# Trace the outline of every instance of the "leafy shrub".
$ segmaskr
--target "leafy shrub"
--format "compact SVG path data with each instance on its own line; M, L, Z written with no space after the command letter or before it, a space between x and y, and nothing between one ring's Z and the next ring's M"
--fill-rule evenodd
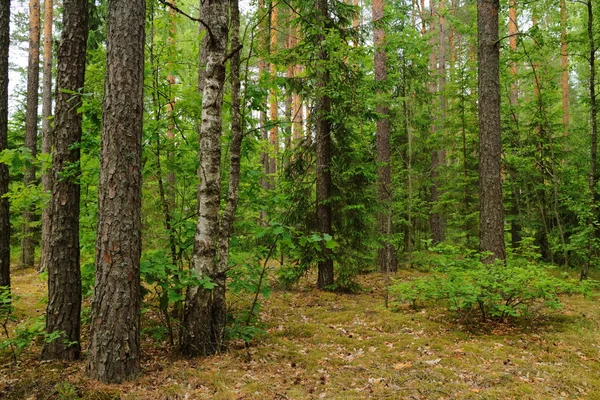
M9 329L9 324L17 322L14 313L14 302L19 300L2 287L0 287L0 324L4 338L0 342L0 350L9 349L15 364L16 364L20 355L29 347L33 344L42 342L49 343L64 337L64 333L56 331L50 334L46 334L45 323L45 316L41 315L35 318L29 318L18 325L15 330L15 334L11 335Z
M460 318L469 318L475 311L484 319L493 319L500 320L510 317L520 317L530 314L534 304L558 310L562 305L559 298L560 294L589 293L591 283L583 283L554 276L547 267L520 259L510 260L507 265L500 263L484 264L476 257L466 258L444 267L430 276L393 285L390 292L398 301L411 302L414 306L420 303L446 301L449 309L456 312Z

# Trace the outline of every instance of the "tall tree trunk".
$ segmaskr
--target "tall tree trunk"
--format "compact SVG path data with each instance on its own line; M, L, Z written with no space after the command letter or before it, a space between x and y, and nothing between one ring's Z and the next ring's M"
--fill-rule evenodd
M431 46L431 52L429 58L429 67L430 75L429 91L431 95L431 110L430 133L432 145L431 150L431 182L430 199L431 208L429 216L429 223L431 231L432 241L437 244L443 240L443 229L441 216L439 212L435 209L439 200L439 166L440 164L438 139L439 135L437 123L440 116L435 112L435 108L434 100L437 93L437 80L435 76L437 71L437 56L435 46L436 42L435 35L431 34L429 42ZM434 26L435 6L432 0L430 3L430 16L429 27L430 33L434 33Z
M9 28L10 22L10 0L0 3L0 153L8 148L8 88L9 54L10 32ZM9 173L7 164L0 163L0 287L5 287L10 288L10 214L8 198L4 197L8 193L9 185Z
M239 4L238 0L230 0L231 36L231 47L232 55L230 59L231 89L231 140L229 154L229 175L228 192L226 206L222 216L219 232L218 255L218 265L217 270L224 276L228 266L230 238L233 232L233 225L239 197L239 187L241 164L241 148L243 136L243 130L240 94L241 87L240 76L240 56L239 49L241 44L240 37L240 17ZM222 280L223 292L225 287L225 280ZM225 309L225 304L223 304L221 309ZM222 301L225 299L223 294Z
M40 5L39 0L29 0L29 24L30 22L29 41L28 73L27 84L27 99L25 129L25 147L29 149L34 158L37 154L37 133L38 111L39 64L40 42ZM21 261L24 266L33 266L35 261L35 247L37 243L34 237L36 230L33 226L35 219L35 207L32 205L27 205L23 212L23 232ZM36 185L36 173L34 165L30 165L25 168L24 179L24 186Z
M277 90L275 84L277 77L276 63L270 63L270 72L271 84L269 104L271 128L269 134L270 156L269 163L270 185L272 190L275 186L275 174L277 170L278 148L278 107ZM277 4L273 4L271 11L270 40L270 51L272 55L277 51L278 41L278 11Z
M432 155L433 160L432 165L432 202L435 208L439 202L440 191L440 185L439 170L445 163L446 154L442 143L445 132L445 124L447 103L445 95L446 77L446 39L444 9L444 0L440 0L439 5L439 21L438 44L437 68L434 63L432 71L437 69L438 85L437 86L439 105L439 113L436 118L436 125L437 137ZM439 243L445 240L445 221L439 209L431 214L431 226L433 243Z
M264 83L268 79L269 63L265 60L264 55L270 54L270 35L271 13L270 8L271 4L271 0L259 0L258 10L261 14L259 17L262 23L259 24L260 33L259 36L259 46L261 47L263 56L259 57L258 64L258 71L259 81ZM268 145L269 140L268 115L266 111L261 109L259 112L259 120L261 139L264 145L260 156L265 176L261 179L261 185L263 189L267 190L271 187L269 180L266 176L270 173ZM266 223L266 212L261 212L261 220Z
M512 192L512 196L510 209L511 219L511 244L513 248L518 248L521 241L521 232L522 228L517 217L520 213L519 208L519 192L516 179L516 172L509 164L508 171L511 182ZM519 129L518 131L519 122L518 113L516 109L519 95L518 86L517 63L514 59L511 63L510 75L512 79L509 100L512 115L514 123L510 124L511 130L517 142L519 137ZM517 48L517 36L518 32L516 0L510 0L509 5L509 19L508 23L509 41L509 47L514 58Z
M167 132L168 146L167 157L168 161L167 165L168 169L167 176L167 203L169 210L168 219L171 226L171 211L175 208L176 198L176 176L173 167L175 162L172 148L174 147L173 143L175 135L175 117L174 113L176 101L174 91L176 83L176 78L173 74L173 60L176 56L176 41L177 29L176 12L173 8L169 8L169 26L168 49L169 54L168 69L168 75L167 79L169 84L169 102L167 105ZM172 0L173 4L176 4L176 0ZM171 233L171 238L174 236Z
M382 20L384 16L384 0L374 0L372 4L373 33L375 50L374 55L374 76L376 83L380 86L376 89L379 97L376 110L379 117L376 124L377 172L378 199L381 208L378 214L378 228L381 239L380 246L378 250L378 264L380 271L388 272L396 269L393 246L389 241L392 228L392 217L391 156L390 143L391 133L389 117L389 109L385 95L386 91L383 87L387 80L387 60L384 25Z
M52 115L52 77L53 55L53 39L52 35L53 27L53 0L44 0L44 6L43 55L43 71L42 94L42 153L50 155L52 148L52 137L51 123L50 119ZM50 205L43 208L42 215L42 223L41 256L38 271L42 271L46 270L46 247L49 240L50 224ZM41 169L42 179L42 185L45 192L51 191L51 172L48 166L42 163Z
M599 234L598 225L593 223L598 220L598 203L600 196L597 189L598 179L597 150L598 135L597 126L597 112L596 85L596 69L595 65L596 49L593 24L594 20L593 15L593 7L592 0L587 0L586 4L588 17L587 24L587 30L589 45L589 66L590 70L589 81L590 110L591 124L591 155L590 170L588 180L589 188L591 196L591 204L592 216L587 224L591 227L593 237L597 238ZM588 259L581 271L581 279L587 279L592 258L596 255L591 244L593 239L589 239Z
M562 108L563 115L564 135L568 137L569 131L570 116L569 105L569 100L568 55L567 32L567 19L566 0L560 0L561 24L561 67L562 71L561 76L561 86Z
M487 262L492 262L494 258L502 260L506 258L504 238L504 213L502 201L501 164L500 88L499 83L499 40L498 24L499 0L478 0L477 24L478 28L478 87L479 119L479 167L480 189L480 251L485 252L491 252L493 256L487 258Z
M215 0L203 6L203 19L210 28L207 35L206 48L207 59L204 89L202 100L202 117L199 154L200 162L198 173L201 182L198 191L198 209L199 213L196 230L193 262L195 271L198 275L209 278L217 287L210 289L199 287L192 287L187 290L181 344L181 352L189 356L203 356L217 353L221 349L226 318L225 297L225 273L219 271L216 264L216 256L219 227L218 219L220 204L220 171L223 91L225 79L225 60L227 51L228 27L228 0Z
M81 291L79 231L80 200L79 168L82 127L82 117L78 110L81 104L81 97L72 93L81 93L84 83L88 29L88 0L64 0L63 26L61 41L58 53L57 97L53 139L54 150L52 168L52 181L49 221L48 243L44 246L46 266L48 273L48 302L46 316L46 333L63 332L64 337L45 344L42 351L42 359L60 359L71 360L78 359L80 355L80 325Z
M333 231L332 224L332 208L329 202L331 194L331 124L329 117L331 110L331 100L325 91L330 79L327 64L329 60L329 55L326 46L324 33L328 20L328 0L315 0L315 8L320 32L315 37L315 46L318 50L318 59L315 107L316 153L316 207L317 229L319 233L332 235ZM334 283L334 265L330 251L323 246L320 260L318 264L318 278L317 285L319 289L324 289Z
M88 366L88 370L91 376L104 382L117 383L134 377L140 371L140 275L141 239L141 156L143 109L145 0L108 0L106 66L99 192L95 291L92 311Z

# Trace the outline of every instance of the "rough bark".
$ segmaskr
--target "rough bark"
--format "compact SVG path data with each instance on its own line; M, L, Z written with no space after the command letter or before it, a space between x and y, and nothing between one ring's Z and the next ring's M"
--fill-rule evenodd
M90 376L105 382L116 383L135 377L140 368L140 295L141 219L141 151L143 107L145 0L108 0L106 69L102 132L96 265L96 283L92 311L88 366Z
M8 61L9 53L10 34L9 30L10 20L10 0L7 0L0 3L0 153L8 148L8 77L9 65ZM8 193L9 185L9 173L7 164L0 163L0 287L6 287L10 288L10 214L8 198L3 196Z
M567 33L567 19L566 0L560 0L561 24L561 67L562 71L561 76L561 87L562 107L563 115L564 135L568 137L569 131L570 118L569 101L568 54Z
M332 182L331 177L331 123L329 119L329 114L331 110L331 99L326 93L326 88L330 79L327 64L329 60L329 55L326 47L324 34L320 33L315 36L315 45L318 49L318 65L315 106L316 156L316 207L317 229L319 233L332 235L332 208L329 202ZM320 260L318 264L318 278L317 285L319 289L324 289L334 283L334 264L329 250L323 246ZM323 32L327 22L328 0L315 0L315 8L319 26Z
M275 83L277 76L276 63L270 63L270 76L272 85L270 91L269 108L271 128L269 132L269 165L268 174L271 175L270 180L270 187L272 190L275 186L275 179L274 175L277 170L278 142L278 98ZM273 5L271 12L270 39L270 51L272 55L276 52L278 44L278 9L276 5Z
M510 213L512 217L511 222L511 244L513 248L518 248L521 241L521 234L522 228L517 217L520 213L519 206L519 191L516 182L516 173L512 167L508 165L508 171L512 186L512 196L510 209ZM509 100L514 123L510 125L514 138L518 141L519 132L518 131L519 121L518 114L515 108L517 104L519 93L518 89L517 62L513 60L511 64L510 74L512 79ZM517 48L517 36L518 32L516 0L510 0L509 5L509 19L508 24L509 42L509 46L514 57Z
M221 223L219 231L218 254L218 265L217 270L224 275L228 267L230 238L233 232L233 227L239 196L239 188L241 164L241 150L243 135L242 115L241 108L240 92L241 88L240 75L240 51L235 51L241 43L240 40L240 17L239 4L238 0L230 0L231 36L231 48L234 52L230 59L231 93L231 141L229 151L229 176L227 200L225 209L221 218ZM226 281L223 281L223 287Z
M437 137L436 144L432 153L432 168L431 172L432 178L431 199L434 209L439 201L440 191L439 171L441 167L445 162L445 152L441 147L440 142L444 135L446 112L446 99L445 95L446 75L445 19L443 15L444 11L444 0L439 1L439 9L438 56L436 61L435 52L436 51L432 50L431 70L437 72L438 84L432 83L432 91L435 93L437 85L437 90L439 102L439 112L436 116L435 121L435 132L437 132ZM444 219L439 210L435 210L430 217L430 224L433 243L441 243L445 238Z
M221 350L226 318L225 289L225 273L217 268L216 261L217 244L219 231L220 186L220 172L223 92L225 80L225 58L227 54L228 28L228 0L212 0L203 5L203 18L211 29L206 45L207 62L204 89L202 100L202 114L199 155L200 163L198 173L201 182L198 189L198 209L199 213L196 230L193 262L195 274L209 278L216 286L213 290L200 287L192 287L187 290L181 342L181 353L190 356L204 356L217 353Z
M600 235L597 225L593 222L598 219L598 202L600 198L597 187L599 177L597 161L597 144L598 140L597 123L596 75L595 59L596 57L596 49L593 25L593 7L592 0L588 0L586 4L587 8L587 30L589 45L589 70L590 68L589 81L590 111L591 131L591 152L590 169L588 179L590 193L592 216L587 224L592 228L593 234L596 238ZM591 261L595 254L592 244L592 238L589 239L588 259L581 271L581 279L587 279Z
M52 32L53 28L53 0L44 0L44 7L43 49L43 70L42 93L42 146L41 150L43 154L50 154L52 147L51 137L52 133L50 119L52 115L52 80L53 52ZM50 224L50 204L42 209L42 225L41 254L40 263L38 269L40 272L46 270L45 249L49 240ZM51 191L51 172L48 167L42 163L41 167L42 185L45 192Z
M386 91L380 86L377 90L379 98L376 107L376 111L379 116L376 125L377 173L378 200L381 208L378 214L378 230L381 238L378 253L378 264L380 271L388 272L396 269L394 255L395 251L389 240L391 234L392 222L391 208L392 204L391 171L391 155L390 142L391 132L389 116L389 108L384 97ZM387 80L387 56L385 46L385 29L381 20L384 16L384 0L374 0L372 4L373 33L375 50L374 57L374 77L377 84L384 85Z
M478 44L478 93L479 115L479 135L480 221L480 251L485 252L491 252L493 256L486 259L491 262L494 258L502 260L506 258L504 238L504 213L502 201L501 164L500 88L499 79L499 41L498 22L499 0L478 0L477 6Z
M268 78L268 73L270 66L263 56L270 53L270 1L263 0L259 0L258 9L261 14L261 22L259 25L260 32L259 37L260 46L263 50L259 52L258 69L258 74L260 82L265 82ZM261 138L264 144L263 150L260 155L264 173L268 175L270 171L270 163L267 144L269 140L268 117L266 110L259 111L259 122ZM266 176L261 179L261 185L263 189L267 190L271 187L269 180ZM266 212L261 212L261 220L266 221Z
M40 5L39 0L29 0L29 50L28 63L26 111L25 130L25 147L29 150L34 158L37 154L37 139L39 76L40 34ZM33 266L35 261L35 248L37 244L35 236L36 230L33 226L35 219L35 209L33 205L28 205L23 211L23 231L21 259L22 264L26 266ZM24 185L28 186L36 184L36 171L34 165L30 165L25 168L24 179Z
M52 182L47 242L44 247L46 265L48 273L48 302L46 316L46 333L62 332L64 336L43 346L42 359L60 359L71 360L78 359L80 355L80 324L81 290L79 231L80 200L79 168L80 152L78 145L81 141L82 127L82 117L78 110L81 104L81 96L73 96L73 92L80 93L84 84L87 39L88 33L88 0L64 0L63 27L58 59L56 116L54 122L54 149L52 169Z

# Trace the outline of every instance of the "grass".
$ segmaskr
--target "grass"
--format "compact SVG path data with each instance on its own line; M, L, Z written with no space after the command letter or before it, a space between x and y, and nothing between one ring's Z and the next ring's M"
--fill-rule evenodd
M600 399L600 309L595 301L578 296L565 297L562 311L546 313L513 326L489 323L474 330L453 321L445 308L436 307L413 310L402 307L396 310L383 308L383 276L377 273L361 277L361 283L367 290L359 294L342 294L319 292L313 288L314 276L310 276L292 291L276 291L264 302L261 316L267 331L248 348L234 342L224 354L205 359L185 359L147 337L143 338L143 374L134 381L119 385L104 385L86 378L84 361L70 363L38 361L39 347L33 347L22 355L18 366L11 365L9 354L0 354L0 399L332 399ZM14 275L14 292L21 297L18 307L19 318L38 315L44 311L45 284L32 270L23 270ZM418 273L402 271L395 278L405 279Z

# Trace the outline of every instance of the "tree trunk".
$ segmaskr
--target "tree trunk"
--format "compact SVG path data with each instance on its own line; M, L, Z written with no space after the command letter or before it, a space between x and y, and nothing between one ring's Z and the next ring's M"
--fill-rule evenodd
M508 169L509 176L511 181L512 195L510 210L511 217L511 246L516 249L520 245L522 228L517 217L520 213L519 208L519 190L517 186L516 173L509 164ZM517 143L519 142L519 129L518 131L519 121L518 114L516 110L519 92L518 89L517 62L512 60L511 65L510 74L512 79L509 100L512 115L514 123L509 125L512 133ZM508 23L509 45L513 58L517 49L517 36L518 32L517 17L516 0L510 0L509 7L509 19Z
M566 0L560 0L561 24L561 67L562 71L561 76L561 87L562 107L563 115L564 135L568 137L569 131L570 118L569 105L569 99L568 56L567 33L567 19Z
M432 154L432 202L435 208L439 202L440 191L440 180L439 176L440 168L444 165L446 157L442 142L444 135L447 103L445 95L446 77L446 61L444 0L440 0L439 5L439 13L438 52L437 68L438 82L437 89L439 101L439 113L435 120L437 136ZM432 237L433 243L439 243L445 241L445 222L443 217L439 210L437 210L431 214L431 221ZM436 70L435 54L432 50L433 56L433 61L432 72ZM433 87L435 92L435 84Z
M231 87L231 140L229 152L229 180L227 202L221 221L219 232L218 255L218 272L225 275L228 266L230 238L233 232L233 227L239 196L239 187L241 164L241 148L243 136L243 131L242 116L240 94L241 87L240 76L240 52L235 50L240 46L240 19L239 4L238 0L230 0L231 34L231 48L233 52L230 61ZM225 285L224 279L222 284Z
M502 260L506 259L504 237L504 213L502 201L501 164L500 88L499 83L499 41L498 22L499 0L478 0L477 24L478 28L478 92L479 114L479 136L480 140L479 149L480 205L480 252L491 252L492 256L487 258L487 262L491 262L496 258Z
M328 118L331 110L331 99L326 93L326 88L329 82L329 72L327 68L329 57L325 42L324 30L328 19L328 0L315 0L315 8L317 12L318 24L322 33L317 34L315 45L318 49L318 58L315 109L316 151L316 207L317 229L319 233L332 235L332 208L329 202L331 194L331 123ZM330 250L323 247L320 261L318 263L318 280L317 285L319 289L324 289L334 283L334 265Z
M274 190L275 184L275 177L274 175L277 171L278 147L278 105L277 92L275 84L277 76L276 63L270 63L270 72L271 84L269 104L271 128L269 134L270 155L269 162L269 168L268 172L270 176L270 188ZM273 5L271 11L270 42L270 51L272 55L276 52L278 43L278 9L276 5Z
M264 51L259 51L258 70L259 81L263 83L268 79L268 72L270 68L268 63L264 58L264 54L268 55L270 52L270 8L271 2L266 0L259 0L258 9L259 13L263 13L260 17L263 22L259 26L260 31L259 38L259 45ZM269 140L268 115L266 111L261 109L259 112L259 122L261 137L264 146L260 156L265 176L261 180L261 185L263 189L267 190L271 187L267 175L270 173L268 145ZM261 219L264 224L266 221L266 210L261 213ZM262 52L263 56L259 56Z
M27 99L25 129L25 147L30 150L32 157L37 156L37 133L38 111L39 63L40 35L40 5L39 0L29 0L29 24L30 22L29 41L28 73L27 84ZM23 231L21 261L24 266L33 266L35 261L35 247L37 243L35 236L36 229L32 226L35 221L35 207L32 205L27 205L23 212ZM36 185L36 172L33 164L25 167L24 180L24 186Z
M10 0L0 3L0 153L8 148L8 89L9 53L10 33L9 29L10 21ZM9 200L4 196L8 193L9 185L9 173L7 164L0 163L0 287L6 287L10 289L10 219Z
M42 94L42 153L49 155L52 149L52 137L51 123L50 119L52 115L52 80L53 52L53 40L52 36L53 24L53 0L44 0L44 7L43 52L43 71ZM42 210L42 223L41 256L38 271L42 271L46 270L46 247L49 240L50 228L50 203ZM48 167L42 163L41 169L42 179L42 185L45 192L50 192L51 188L51 172Z
M52 195L50 200L48 243L44 246L46 266L48 273L48 302L46 316L46 332L50 334L56 332L64 332L60 339L44 344L42 352L42 359L57 359L74 360L80 357L80 325L81 291L79 231L80 200L79 168L82 127L82 117L78 110L81 104L81 98L72 93L81 93L84 83L88 29L88 0L64 0L63 29L58 55L58 63L56 115L54 122L54 150L52 168Z
M99 192L96 268L96 283L92 311L88 369L91 376L104 382L115 383L135 377L140 369L140 301L141 213L141 154L143 107L145 0L108 0L106 68Z
M225 288L225 274L217 269L216 256L219 227L218 219L220 204L220 171L223 91L225 80L225 60L227 52L228 30L228 2L224 0L215 0L203 6L203 17L210 29L207 35L206 48L207 59L204 89L202 100L202 116L199 153L200 165L198 172L201 183L198 190L198 207L199 215L196 229L193 264L195 273L210 279L216 286L213 290L200 287L192 287L187 290L181 344L182 353L189 356L204 356L217 353L221 349L226 319Z
M384 11L384 0L374 0L372 4L373 33L375 50L374 57L374 79L379 86L376 91L379 97L376 109L378 116L376 127L377 171L378 198L381 208L378 214L378 228L381 242L378 251L378 264L380 271L388 272L397 270L394 256L395 251L389 240L392 227L392 215L391 211L392 203L391 170L390 131L389 109L385 96L386 91L383 87L387 80L387 56L385 46L385 31L383 23Z
M587 29L589 44L589 66L590 70L589 81L590 109L591 123L591 156L590 169L588 181L591 198L591 204L592 216L587 224L591 227L593 237L588 239L589 243L588 259L581 271L581 279L587 279L592 258L596 255L594 249L591 243L593 239L598 237L599 233L598 227L594 222L598 220L598 201L600 197L596 187L598 183L597 148L597 143L598 139L597 132L597 122L596 83L596 74L595 65L596 51L593 24L593 7L592 0L588 0L586 4L588 14Z

